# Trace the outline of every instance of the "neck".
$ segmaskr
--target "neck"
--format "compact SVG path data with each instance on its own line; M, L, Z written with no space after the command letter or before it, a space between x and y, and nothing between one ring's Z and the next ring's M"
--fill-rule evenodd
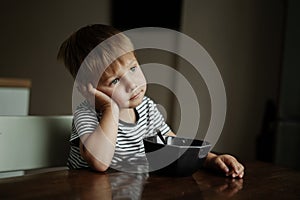
M129 108L125 109L121 109L119 113L119 119L125 122L130 123L135 123L136 121L136 116L133 108Z

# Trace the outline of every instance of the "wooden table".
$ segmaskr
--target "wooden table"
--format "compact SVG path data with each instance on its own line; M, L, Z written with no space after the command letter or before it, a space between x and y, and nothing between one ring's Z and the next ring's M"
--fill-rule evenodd
M246 169L246 176L242 179L232 179L213 173L207 171L201 170L189 177L164 177L156 175L138 174L132 174L121 172L98 173L86 170L64 170L12 178L0 179L0 199L56 199L86 199L90 200L99 199L196 199L277 199L300 199L300 172L266 163L258 162L245 163Z

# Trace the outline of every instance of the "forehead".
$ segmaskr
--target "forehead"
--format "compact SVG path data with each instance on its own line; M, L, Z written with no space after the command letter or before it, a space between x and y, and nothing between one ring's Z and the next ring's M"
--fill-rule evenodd
M102 77L105 78L106 78L115 74L120 70L123 68L130 67L130 64L137 62L136 58L133 52L128 53L121 56L116 60L109 65L105 70L103 73Z

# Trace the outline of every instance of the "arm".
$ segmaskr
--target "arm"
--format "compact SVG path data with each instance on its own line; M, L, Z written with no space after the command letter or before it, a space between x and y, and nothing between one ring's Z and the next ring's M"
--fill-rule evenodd
M89 165L92 168L97 171L106 171L110 164L114 154L117 135L118 129L119 109L116 103L108 96L102 92L96 89L89 85L88 91L84 93L82 92L87 99L91 98L89 97L95 98L95 103L97 108L101 109L102 115L99 124L95 130L92 134L86 134L80 137L80 151L82 156Z

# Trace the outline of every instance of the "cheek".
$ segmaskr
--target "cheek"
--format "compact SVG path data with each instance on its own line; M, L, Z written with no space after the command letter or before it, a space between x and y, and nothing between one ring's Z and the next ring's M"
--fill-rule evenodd
M126 98L127 96L125 95L127 95L122 88L118 87L116 88L111 92L112 94L111 93L111 98L118 103L122 103Z
M146 80L144 75L141 71L137 77L137 82L138 86L141 86L146 85Z

